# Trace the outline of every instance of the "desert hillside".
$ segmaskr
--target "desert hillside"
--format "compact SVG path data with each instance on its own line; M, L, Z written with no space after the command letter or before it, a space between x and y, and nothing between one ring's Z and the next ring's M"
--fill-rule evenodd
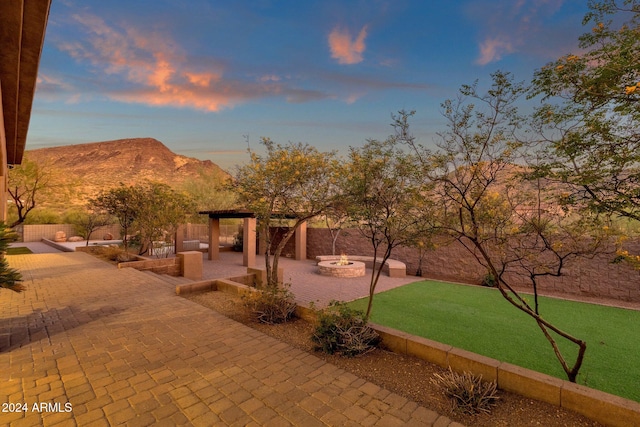
M29 159L52 168L68 182L72 184L73 190L65 202L72 205L84 204L88 198L95 197L100 191L117 186L121 183L129 185L149 180L168 184L175 188L187 185L201 186L205 182L211 183L224 181L229 175L214 163L208 160L204 161L176 154L159 141L152 138L133 138L119 140L46 148L26 151L25 155ZM44 201L44 205L58 205L62 200L49 198Z

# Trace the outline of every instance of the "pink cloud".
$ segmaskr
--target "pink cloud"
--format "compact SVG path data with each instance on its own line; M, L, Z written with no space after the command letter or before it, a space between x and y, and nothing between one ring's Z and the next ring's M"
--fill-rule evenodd
M514 49L510 41L497 38L492 39L487 39L483 42L480 43L480 55L476 62L481 65L485 65L489 63L497 61L501 59L503 55L513 53Z
M545 20L554 15L562 6L566 0L480 0L465 10L471 19L480 26L480 39L478 43L479 54L475 62L480 65L484 65L498 61L505 56L524 50L530 53L535 51L544 54L557 47L563 41L555 40L551 43L544 43L551 31L557 36L557 29L544 24Z
M367 26L364 26L360 31L354 41L348 30L337 27L332 30L328 37L328 41L332 58L337 59L338 63L343 64L356 64L362 62L363 58L363 54L366 48L365 41L367 34Z
M64 94L64 102L71 104L79 102L82 97L81 91L74 87L74 86L63 79L55 76L44 73L38 73L36 84L37 84L37 89L38 97L45 98L51 100L56 100L60 99L60 94Z
M192 73L186 72L185 75L190 82L196 86L205 87L209 87L212 81L215 82L220 81L223 75L216 73L211 73L207 72L203 73Z
M109 75L121 76L131 88L124 90L108 90L106 94L113 99L123 102L147 104L153 106L173 106L215 112L232 107L249 99L284 94L290 97L310 96L297 90L283 87L274 77L258 82L223 79L223 68L215 64L207 64L207 70L199 69L190 64L184 53L171 39L160 33L145 33L134 27L116 27L107 25L101 18L90 15L78 15L73 18L84 27L90 36L85 40L61 45L61 49L78 61L89 61L96 69Z

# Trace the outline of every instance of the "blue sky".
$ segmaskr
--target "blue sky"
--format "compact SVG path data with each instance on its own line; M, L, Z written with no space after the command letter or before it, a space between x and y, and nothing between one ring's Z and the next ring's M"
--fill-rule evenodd
M498 70L511 71L518 80L530 80L534 70L564 54L577 51L577 37L586 30L580 25L587 8L585 0L487 0L435 2L420 0L303 1L287 0L224 1L206 0L54 0L52 4L43 51L26 149L137 137L154 137L179 154L213 161L228 170L248 160L246 137L254 149L262 135L279 142L307 142L322 150L336 150L345 154L349 146L361 146L367 138L383 139L391 132L390 115L401 109L416 110L412 131L426 144L446 125L440 114L440 102L455 97L460 86L477 80L488 85L490 73Z

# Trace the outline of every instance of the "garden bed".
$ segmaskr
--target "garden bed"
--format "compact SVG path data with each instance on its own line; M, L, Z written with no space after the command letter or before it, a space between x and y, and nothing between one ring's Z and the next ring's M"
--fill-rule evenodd
M549 344L533 319L513 307L495 289L433 281L425 281L413 283L376 295L371 321L413 335L423 337L491 358L550 375L563 380L567 379ZM561 328L587 342L587 352L577 382L592 388L640 402L640 396L637 385L638 371L640 364L640 343L637 339L640 311L569 301L557 298L540 297L540 313ZM575 357L576 347L560 339L558 345L569 358ZM366 308L367 300L363 299L349 304L360 309ZM533 296L523 295L532 302Z
M481 426L599 426L599 424L575 413L532 399L501 391L499 402L490 415L483 414L472 416L459 413L453 410L449 401L442 393L440 389L431 383L434 373L445 372L440 367L416 358L378 349L356 358L346 358L314 351L310 338L313 328L313 324L300 319L280 325L264 325L253 322L242 304L240 297L222 292L207 292L188 295L188 299L215 310L237 321L259 330L299 349L312 353L328 362L382 387L405 397L465 425Z

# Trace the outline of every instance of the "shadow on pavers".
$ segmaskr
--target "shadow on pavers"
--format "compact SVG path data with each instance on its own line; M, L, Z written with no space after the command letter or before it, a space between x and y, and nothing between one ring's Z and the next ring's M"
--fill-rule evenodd
M77 306L69 306L44 310L38 309L26 315L0 319L0 354L14 349L43 339L48 339L58 333L70 330L93 321L123 312L125 309L108 305L91 310L85 310Z

